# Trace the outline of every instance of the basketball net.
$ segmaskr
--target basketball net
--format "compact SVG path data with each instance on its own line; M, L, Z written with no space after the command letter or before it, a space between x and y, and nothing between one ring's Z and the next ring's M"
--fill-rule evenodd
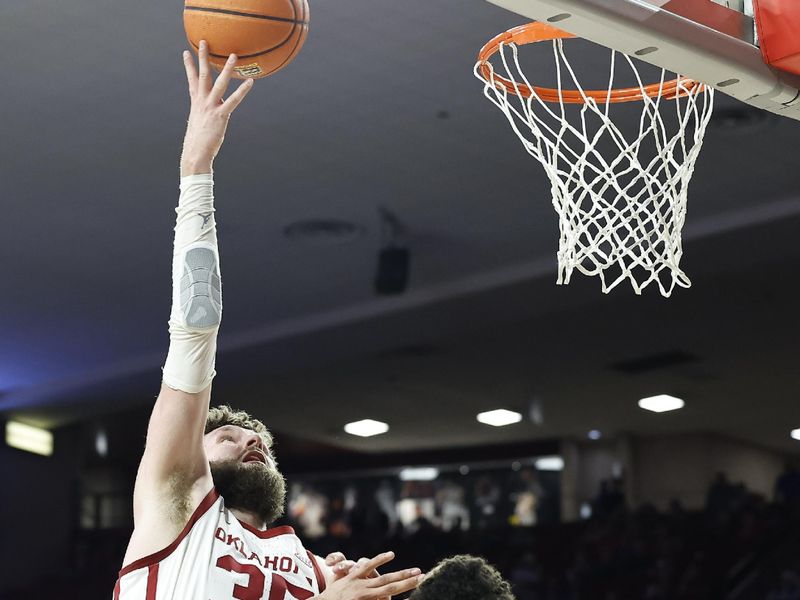
M553 205L559 216L558 284L568 284L574 270L600 277L604 294L628 279L636 294L655 282L663 296L669 297L676 285L687 288L692 284L679 265L682 254L681 233L686 215L688 187L713 108L713 89L686 78L669 81L663 69L659 83L645 86L631 57L612 50L610 76L606 90L584 90L564 52L562 39L571 35L538 22L502 34L484 47L473 72L484 82L484 95L503 112L528 153L542 164L550 181ZM556 66L557 90L533 86L519 64L518 48L520 44L551 40ZM641 101L643 107L636 130L624 132L614 124L610 110L612 103ZM616 63L628 64L639 86L614 90ZM489 58L497 53L505 75L499 75ZM564 90L563 79L576 89ZM663 118L672 110L677 120Z

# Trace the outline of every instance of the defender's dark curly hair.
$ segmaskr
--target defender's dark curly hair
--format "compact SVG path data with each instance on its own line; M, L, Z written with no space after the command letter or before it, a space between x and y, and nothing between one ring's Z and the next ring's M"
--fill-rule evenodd
M266 427L260 420L256 419L243 410L235 410L227 405L220 405L209 409L204 432L207 433L225 425L233 425L252 430L259 434L267 448L271 448L273 444L273 437Z
M457 555L443 560L435 567L410 596L408 600L515 600L510 584L504 580L499 572L482 558L469 555Z

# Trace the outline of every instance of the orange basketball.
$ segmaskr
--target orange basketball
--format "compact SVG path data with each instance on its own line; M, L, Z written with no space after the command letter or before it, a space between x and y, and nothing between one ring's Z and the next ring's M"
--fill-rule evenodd
M217 69L221 69L231 53L237 54L238 60L234 68L237 78L261 78L276 72L291 62L303 46L308 31L309 11L307 0L185 0L184 22L187 38L196 52L201 40L207 40L209 47L209 60Z

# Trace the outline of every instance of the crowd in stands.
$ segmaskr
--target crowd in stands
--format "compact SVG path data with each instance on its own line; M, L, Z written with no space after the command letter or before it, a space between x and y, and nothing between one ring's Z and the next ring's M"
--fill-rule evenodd
M675 500L665 512L646 505L634 511L628 511L619 481L604 482L592 504L591 518L567 524L544 520L532 527L515 522L513 511L489 511L504 518L481 518L486 499L478 494L472 498L469 527L447 525L439 510L433 519L423 513L408 524L392 526L392 518L372 496L346 509L347 502L338 498L322 535L310 542L321 553L338 549L353 557L367 556L387 547L396 550L398 567L411 565L427 569L443 557L463 552L485 556L512 584L518 600L703 600L724 598L782 600L800 600L800 546L800 473L790 469L778 480L773 503L719 474L708 491L704 510L688 511ZM779 573L770 573L769 567L781 547L793 558ZM762 571L766 575L760 587L752 585Z
M511 583L518 600L800 600L800 472L789 468L777 481L772 502L719 474L707 492L704 510L688 511L675 500L665 512L646 505L629 511L619 481L604 482L591 504L591 516L576 522L560 523L548 497L549 484L527 474L524 468L503 482L476 475L469 486L454 485L455 478L440 477L438 483L408 482L389 486L378 480L361 486L355 493L348 486L294 485L285 522L294 526L313 551L321 555L338 550L355 559L392 548L398 555L392 567L418 566L425 571L445 557L466 553L483 556ZM72 563L59 580L48 583L59 588L62 600L108 598L130 530L84 532L78 536ZM7 599L29 598L31 594L7 595Z

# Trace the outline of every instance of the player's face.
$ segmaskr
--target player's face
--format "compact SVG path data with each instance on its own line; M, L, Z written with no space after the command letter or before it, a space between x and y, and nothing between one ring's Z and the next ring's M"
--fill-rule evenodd
M206 434L203 441L204 448L211 468L212 478L215 486L231 508L242 510L257 514L267 526L283 514L286 491L285 480L278 470L270 448L266 447L259 435L250 430L231 425L226 425Z
M255 431L232 425L225 425L208 433L204 437L203 443L207 458L212 463L223 461L236 461L249 465L265 467L271 469L276 469L277 465L271 450L264 443L261 437Z

